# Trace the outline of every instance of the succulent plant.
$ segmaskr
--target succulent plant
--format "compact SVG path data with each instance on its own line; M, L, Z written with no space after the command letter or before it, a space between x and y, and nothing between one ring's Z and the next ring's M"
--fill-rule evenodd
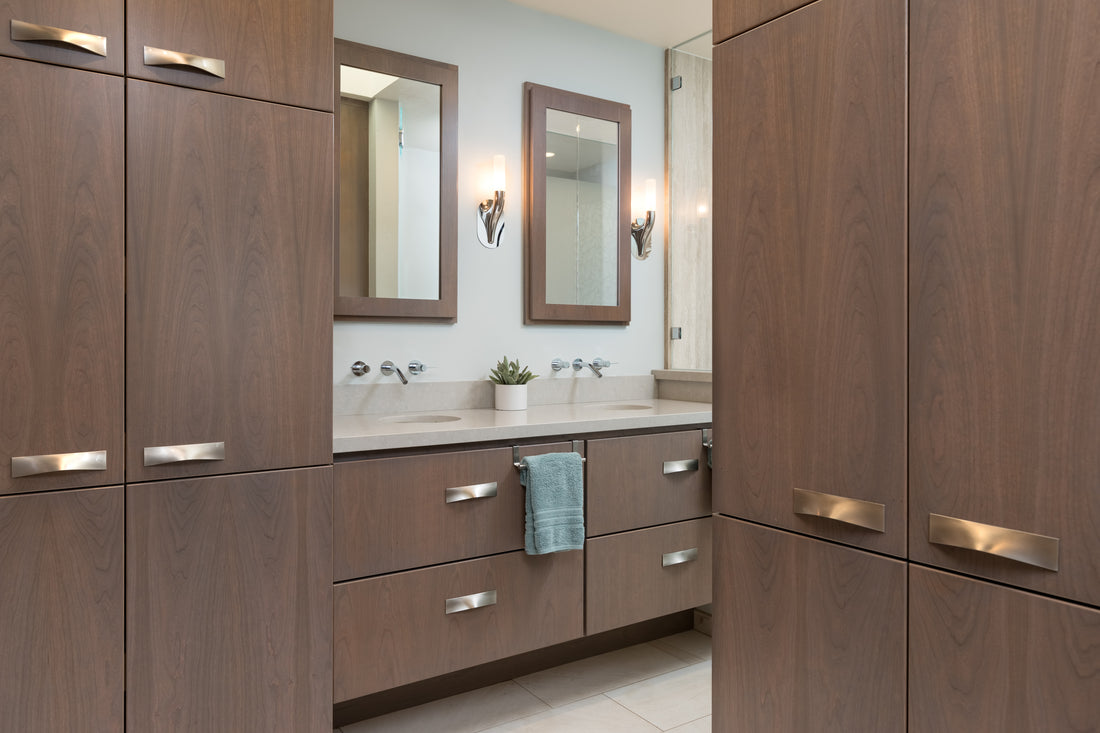
M509 385L521 385L529 382L539 376L530 372L526 366L520 367L518 360L509 361L506 355L498 363L495 368L490 370L490 379L494 384Z

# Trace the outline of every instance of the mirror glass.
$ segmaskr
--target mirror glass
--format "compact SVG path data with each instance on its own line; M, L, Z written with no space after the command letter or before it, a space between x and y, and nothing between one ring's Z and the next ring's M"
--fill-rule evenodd
M554 109L547 109L546 115L546 232L548 241L554 243L546 252L546 299L549 304L615 306L617 298L617 276L616 243L618 223L618 123Z
M341 64L340 69L340 287L339 295L433 300L439 298L439 258L438 254L440 163L440 86Z

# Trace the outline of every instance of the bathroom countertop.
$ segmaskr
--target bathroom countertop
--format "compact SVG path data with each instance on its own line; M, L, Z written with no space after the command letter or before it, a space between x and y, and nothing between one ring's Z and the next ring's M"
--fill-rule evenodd
M523 411L498 411L494 409L441 410L432 412L353 415L335 415L333 449L335 454L416 447L611 431L670 427L710 423L712 419L711 405L707 403L660 399L639 399L617 402L588 402L531 406Z

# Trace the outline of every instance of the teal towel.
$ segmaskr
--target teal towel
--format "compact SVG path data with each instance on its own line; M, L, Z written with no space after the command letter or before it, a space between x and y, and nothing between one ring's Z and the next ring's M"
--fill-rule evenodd
M583 463L580 454L574 453L552 453L527 457L521 462L520 479L526 490L525 548L527 554L533 555L583 549L585 536L584 519Z

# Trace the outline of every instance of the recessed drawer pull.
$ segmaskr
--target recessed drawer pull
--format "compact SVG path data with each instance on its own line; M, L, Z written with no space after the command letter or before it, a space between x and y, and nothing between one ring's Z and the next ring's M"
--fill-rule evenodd
M144 447L144 466L151 466L190 461L216 461L225 459L225 442L220 442L149 447Z
M62 44L103 57L107 57L106 46L106 37L48 26L35 24L12 19L10 23L11 40L18 41L56 43Z
M219 78L225 79L225 64L224 60L194 55L163 49L144 46L144 65L149 66L185 66Z
M699 460L695 459L667 461L663 462L663 474L665 475L682 472L695 471L699 470Z
M490 482L457 487L445 488L445 503L452 503L482 498L496 497L498 493L498 482Z
M793 510L795 514L821 517L879 532L885 532L885 505L878 503L794 488L793 493Z
M107 469L107 450L67 453L13 457L11 461L11 472L12 478L17 478L48 473L78 471L102 471Z
M497 590L491 590L484 592L463 596L447 599L445 606L445 614L450 614L463 612L483 607L494 605L497 603Z
M998 556L1052 571L1058 571L1060 539L1047 536L959 519L937 514L929 514L929 539L931 543L961 548Z
M696 547L675 552L665 553L662 556L662 567L667 567L686 563L694 561L699 557L699 549Z

